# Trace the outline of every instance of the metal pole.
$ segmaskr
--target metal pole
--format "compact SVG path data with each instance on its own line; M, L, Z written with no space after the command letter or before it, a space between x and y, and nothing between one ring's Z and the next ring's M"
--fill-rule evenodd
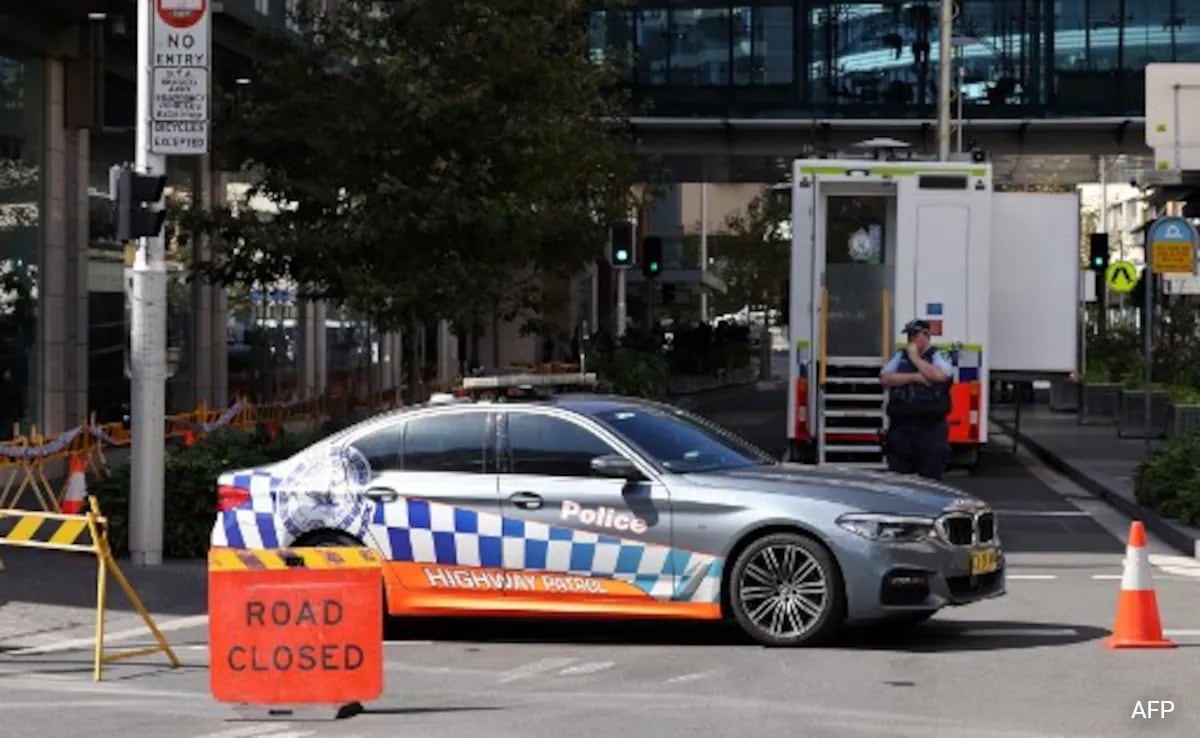
M131 558L134 565L161 565L163 546L165 426L166 340L166 275L163 237L139 239L132 272L131 317L131 483L129 539ZM137 86L135 152L135 169L143 174L166 174L166 158L152 153L150 132L153 40L152 15L155 4L149 0L141 0L138 4L137 29Z
M964 104L963 100L962 89L965 83L965 69L961 57L962 51L960 47L960 55L958 72L957 117L957 149L958 153L964 153Z
M1152 450L1151 441L1151 366L1153 322L1153 299L1155 276L1152 269L1151 248L1149 234L1147 234L1147 250L1143 278L1145 285L1144 295L1145 299L1145 319L1143 335L1144 361L1143 371L1144 411L1144 447L1146 458L1150 456Z
M700 211L701 222L700 241L700 274L701 278L700 293L700 322L708 322L708 294L705 279L707 273L708 259L708 230L707 226L708 204L707 182L703 181L700 185L701 196Z
M952 62L954 7L953 0L941 0L940 18L939 59L938 141L939 161L947 161L950 157L950 120L951 68Z
M616 329L615 333L618 338L624 336L626 329L627 316L626 293L626 268L617 268L617 294L616 317Z

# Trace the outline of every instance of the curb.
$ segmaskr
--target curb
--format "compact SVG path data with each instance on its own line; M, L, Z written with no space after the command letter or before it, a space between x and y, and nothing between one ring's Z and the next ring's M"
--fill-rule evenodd
M1016 433L1013 425L1005 421L993 418L994 422L1011 437L1016 437L1019 443L1045 464L1130 518L1142 521L1148 530L1169 545L1188 557L1200 558L1200 541L1171 521L1129 499L1094 479L1074 465L1022 433Z

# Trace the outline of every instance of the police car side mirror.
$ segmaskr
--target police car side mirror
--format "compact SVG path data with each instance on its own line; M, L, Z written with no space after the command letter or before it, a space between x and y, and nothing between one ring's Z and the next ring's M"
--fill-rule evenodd
M600 476L631 481L638 481L644 478L641 472L633 462L623 456L615 454L610 454L593 458L590 464L592 471Z

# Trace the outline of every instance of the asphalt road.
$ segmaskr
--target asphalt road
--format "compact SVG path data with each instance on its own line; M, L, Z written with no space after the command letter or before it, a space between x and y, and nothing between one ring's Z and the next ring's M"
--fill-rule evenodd
M850 632L825 649L773 650L757 647L729 628L672 624L513 623L476 621L394 623L386 650L386 695L355 716L332 723L230 721L236 713L209 697L205 628L181 628L168 634L186 666L172 671L156 656L115 664L102 685L90 682L90 651L70 649L29 656L0 655L0 709L3 736L156 736L221 738L337 736L637 737L712 736L895 736L1016 737L1196 736L1200 728L1200 562L1175 557L1162 543L1151 541L1159 606L1167 633L1180 647L1161 651L1111 651L1102 646L1115 612L1127 520L1025 457L1013 458L1004 442L989 450L983 474L949 479L997 506L1010 564L1009 594L1005 598L944 613L910 633L868 628ZM711 395L692 401L693 406L776 452L783 423L778 384ZM1133 718L1140 700L1173 701L1175 711L1163 718ZM114 645L141 646L141 636Z

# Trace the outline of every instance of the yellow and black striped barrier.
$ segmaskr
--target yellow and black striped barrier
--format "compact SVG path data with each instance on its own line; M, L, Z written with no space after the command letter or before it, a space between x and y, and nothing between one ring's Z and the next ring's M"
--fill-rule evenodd
M98 564L95 644L94 649L94 681L101 681L104 664L119 660L161 652L165 652L173 667L178 668L181 663L129 582L113 558L107 537L106 520L100 513L96 498L88 496L88 509L77 515L13 509L0 509L0 545L96 555ZM135 609L142 618L156 641L156 646L123 652L106 653L104 646L105 610L107 594L107 576L110 571Z

